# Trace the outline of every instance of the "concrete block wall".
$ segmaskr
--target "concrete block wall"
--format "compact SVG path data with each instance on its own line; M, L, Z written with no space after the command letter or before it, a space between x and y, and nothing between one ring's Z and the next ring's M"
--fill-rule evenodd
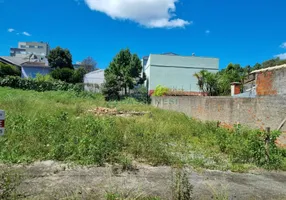
M191 117L205 121L217 121L224 122L228 124L234 124L239 123L246 126L253 128L264 129L267 127L271 127L273 130L277 128L286 116L286 97L280 96L266 96L255 98L244 98L222 97L198 97L194 96L184 97L173 97L167 96L165 97L152 97L152 105L159 108L181 112L182 112ZM281 130L286 131L286 123Z

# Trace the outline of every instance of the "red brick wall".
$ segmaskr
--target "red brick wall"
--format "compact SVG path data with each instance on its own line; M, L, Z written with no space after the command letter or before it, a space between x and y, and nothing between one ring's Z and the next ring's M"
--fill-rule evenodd
M256 92L258 96L271 95L277 95L277 90L273 87L274 73L273 71L269 71L265 72L261 72L257 74L256 85Z
M241 92L241 88L240 90L241 85L235 85L234 88L234 94L237 95L235 94L240 94Z

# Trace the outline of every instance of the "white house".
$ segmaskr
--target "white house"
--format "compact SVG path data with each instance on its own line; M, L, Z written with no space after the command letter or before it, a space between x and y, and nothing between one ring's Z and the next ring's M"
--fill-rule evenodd
M99 92L100 87L104 82L104 70L100 69L100 70L93 71L89 73L87 73L84 77L85 90L88 91L95 92Z

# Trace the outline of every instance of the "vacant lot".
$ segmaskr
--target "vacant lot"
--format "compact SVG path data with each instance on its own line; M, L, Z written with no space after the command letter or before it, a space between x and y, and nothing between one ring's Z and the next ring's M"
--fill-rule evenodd
M180 197L187 191L193 193L194 199L249 199L283 199L285 195L285 172L267 172L263 170L286 170L285 150L276 147L275 142L278 132L271 133L269 143L265 145L266 134L258 130L248 130L242 127L238 126L230 130L218 127L216 122L203 123L189 118L183 114L161 110L140 103L131 98L120 102L106 102L101 95L69 92L43 92L25 91L6 88L0 88L0 109L6 110L6 134L0 138L0 163L2 171L0 175L0 199L20 199L106 199L110 200L130 198L144 200L173 199L189 199ZM237 174L229 172L209 171L214 169L224 171L230 170L234 172L251 172L257 174ZM177 176L174 171L185 168L188 173L183 176Z
M189 118L183 114L160 110L147 105L141 104L132 99L127 99L120 102L105 102L101 95L67 92L44 92L24 91L6 88L0 88L0 109L4 109L7 115L5 136L0 138L0 161L4 163L29 163L40 160L50 160L70 162L86 165L99 165L119 163L129 168L132 161L156 165L167 165L180 167L187 165L197 168L202 168L237 171L243 171L259 167L286 170L285 150L281 150L276 147L274 142L279 133L273 132L266 152L265 145L265 133L259 131L249 130L237 126L233 131L217 127L216 123L203 123Z

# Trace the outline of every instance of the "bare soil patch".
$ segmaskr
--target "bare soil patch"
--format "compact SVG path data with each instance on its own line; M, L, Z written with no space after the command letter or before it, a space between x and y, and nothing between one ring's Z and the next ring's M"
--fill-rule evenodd
M127 117L138 116L142 116L149 113L151 112L144 112L146 111L141 112L135 111L119 111L115 108L110 108L100 107L96 107L98 108L88 110L87 112L90 113L92 113L98 116L110 116Z

